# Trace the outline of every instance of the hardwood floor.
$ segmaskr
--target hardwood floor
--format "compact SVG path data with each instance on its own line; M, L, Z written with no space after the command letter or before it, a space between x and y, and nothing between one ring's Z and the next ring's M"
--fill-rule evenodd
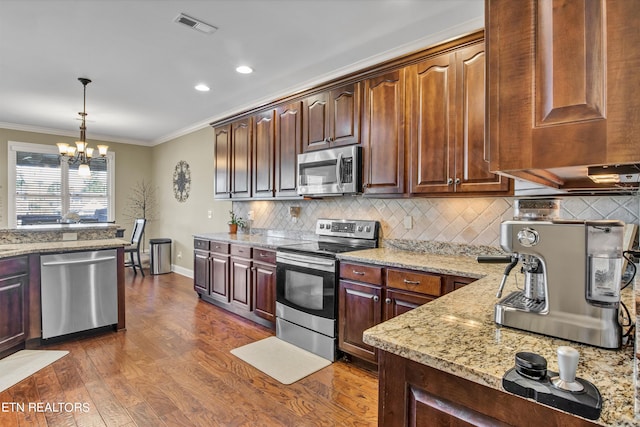
M273 335L272 331L199 300L192 288L192 280L174 273L155 276L135 276L127 269L126 299L127 330L45 346L41 348L68 350L68 355L0 394L0 426L320 426L369 426L377 424L377 377L372 373L341 361L288 386L283 385L230 354L231 349ZM37 404L50 406L42 408L32 408ZM24 403L24 411L14 410Z

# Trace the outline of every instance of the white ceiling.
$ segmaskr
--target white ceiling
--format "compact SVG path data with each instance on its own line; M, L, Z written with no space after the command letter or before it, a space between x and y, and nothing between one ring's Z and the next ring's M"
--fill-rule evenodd
M147 145L154 145L204 127L210 122L373 64L482 28L484 0L213 0L203 1L139 0L0 0L0 127L74 136L79 134L78 112L82 110L82 85L76 78L87 77L94 81L87 86L87 138ZM213 35L205 35L173 21L181 12L219 28ZM249 75L237 74L234 69L241 64L250 65L256 71ZM204 93L193 90L197 83L209 84L211 91Z

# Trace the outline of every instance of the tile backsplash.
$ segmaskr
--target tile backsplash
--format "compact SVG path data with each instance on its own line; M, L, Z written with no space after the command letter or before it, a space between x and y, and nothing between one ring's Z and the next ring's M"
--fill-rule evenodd
M473 245L499 246L499 222L513 217L513 206L515 198L444 198L375 199L358 196L348 197L292 201L261 201L233 202L233 209L238 215L246 219L249 211L253 211L252 228L257 229L284 230L299 232L313 232L317 218L371 219L381 221L382 239L395 239L448 242ZM625 222L638 224L640 220L640 195L630 196L604 196L582 197L575 196L560 198L560 217L567 219L617 219ZM288 214L291 206L300 206L299 217L295 220ZM405 221L410 221L411 229L405 228Z

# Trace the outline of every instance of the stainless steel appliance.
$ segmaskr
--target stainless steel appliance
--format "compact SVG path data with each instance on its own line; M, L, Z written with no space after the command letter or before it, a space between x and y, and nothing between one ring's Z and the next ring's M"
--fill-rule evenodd
M339 264L336 253L373 248L378 247L379 222L373 221L318 219L316 225L317 241L278 247L276 255L276 336L281 339L332 361L336 359L338 275Z
M510 254L511 264L505 271L505 277L518 262L522 263L524 289L510 294L495 305L495 321L499 324L604 348L619 348L621 344L621 327L618 320L618 310L620 302L620 287L622 276L622 252L624 223L620 221L604 220L591 221L554 219L550 221L504 221L501 225L501 247Z
M116 249L95 251L62 253L41 256L41 295L42 317L42 338L46 339L116 324L118 320L117 289L117 264Z
M297 160L298 194L305 196L321 196L355 194L362 191L361 176L361 146L347 146L299 154Z

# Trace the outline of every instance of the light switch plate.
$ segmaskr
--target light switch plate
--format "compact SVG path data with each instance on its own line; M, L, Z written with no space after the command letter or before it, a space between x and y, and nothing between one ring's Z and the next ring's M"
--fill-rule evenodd
M412 229L412 217L410 216L405 216L404 219L404 228L408 230L411 229Z

